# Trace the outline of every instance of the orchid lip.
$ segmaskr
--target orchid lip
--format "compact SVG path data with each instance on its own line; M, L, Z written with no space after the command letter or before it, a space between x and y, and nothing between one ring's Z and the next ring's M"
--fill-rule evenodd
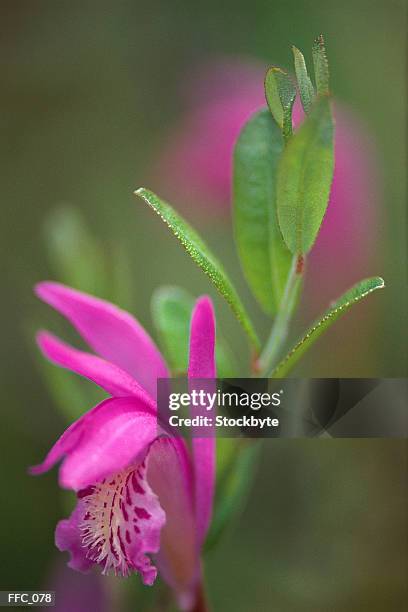
M108 574L112 569L115 574L127 576L134 571L140 573L144 584L152 584L158 572L145 553L156 553L159 548L160 531L165 522L165 514L160 505L157 497L150 488L146 480L146 467L143 463L130 467L78 492L78 497L83 505L83 518L79 525L82 545L86 550L86 557L103 568L102 574Z

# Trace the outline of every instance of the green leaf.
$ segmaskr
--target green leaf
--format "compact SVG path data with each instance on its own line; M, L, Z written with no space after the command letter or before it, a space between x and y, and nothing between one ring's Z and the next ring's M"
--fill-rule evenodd
M313 245L319 230L327 207L334 167L333 138L334 131L329 98L325 96L317 100L309 116L298 130L293 135L287 145L280 159L277 176L277 206L279 225L286 244L293 254L302 255L307 253Z
M260 452L261 444L252 442L242 445L242 440L238 440L238 443L235 444L234 455L228 465L217 476L217 483L213 517L210 529L205 545L206 552L216 545L226 529L242 510L246 499L249 493ZM217 443L223 446L223 443L231 443L232 439L219 439Z
M329 70L325 47L323 35L319 35L316 39L312 48L312 52L317 92L320 95L329 95Z
M153 321L157 330L162 348L169 366L174 374L186 373L188 365L188 357L189 327L194 300L188 292L181 288L164 286L159 288L153 293L151 305Z
M123 309L131 311L134 306L135 282L134 275L128 250L127 245L114 239L111 245L111 250L109 260L109 293L114 303L120 304Z
M139 196L157 213L170 229L196 264L200 267L213 283L219 292L224 297L249 337L254 347L258 352L260 344L258 337L250 319L234 287L228 277L222 265L194 229L167 203L162 200L153 193L144 188L140 188L134 193Z
M271 315L275 313L282 297L291 262L291 254L284 243L278 225L276 209L276 174L278 162L283 149L282 134L267 109L263 109L252 116L241 131L234 152L234 165L233 188L235 238L244 274L255 296L265 311Z
M295 365L303 354L312 346L321 335L327 329L341 316L351 308L351 307L376 290L384 287L384 280L379 277L373 277L359 282L339 298L322 317L315 321L311 327L302 338L281 362L273 372L271 377L276 378L285 377L288 373Z
M176 375L186 373L188 366L188 361L190 326L191 316L195 301L194 297L184 289L174 286L164 286L157 289L152 296L152 314L154 323L159 335L161 346L172 371ZM217 375L222 378L236 376L237 370L234 355L217 330L216 351Z
M266 73L264 85L265 89L265 94L268 106L275 120L281 129L285 140L286 141L292 133L292 110L296 95L296 88L291 79L284 71L277 67L270 67Z
M106 295L107 281L104 267L105 263L103 251L89 231L79 210L69 206L61 206L48 216L45 226L45 237L48 250L49 260L58 278L63 282L80 290L99 295Z
M216 354L217 376L220 378L235 378L238 374L238 368L235 356L225 338L218 333L217 332L216 349Z
M303 108L306 114L310 112L315 96L315 91L309 76L308 73L304 57L300 50L293 46L292 46L294 57L295 71L301 100Z

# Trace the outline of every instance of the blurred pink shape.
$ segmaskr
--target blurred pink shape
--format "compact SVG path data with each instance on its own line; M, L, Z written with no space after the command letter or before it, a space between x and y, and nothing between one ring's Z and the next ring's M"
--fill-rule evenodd
M107 612L110 608L110 600L108 592L103 583L102 577L95 573L85 575L74 571L62 563L59 563L50 578L49 589L55 591L55 606L54 610L57 612L89 612L91 609L99 612Z
M243 124L255 110L265 105L263 89L264 67L257 62L222 59L196 71L194 77L186 84L189 92L187 112L174 130L156 168L161 193L179 207L189 207L189 211L208 215L212 221L228 214L231 198L232 155L235 141ZM319 301L331 299L363 275L371 273L375 258L376 230L379 193L379 170L375 157L375 147L362 121L345 105L335 102L336 131L335 150L335 171L328 209L317 240L308 260L307 293L318 293ZM296 125L301 119L302 113L297 100L294 114Z
M263 80L263 66L246 61L220 60L195 72L194 77L186 82L187 102L188 109L179 124L175 126L157 166L156 173L167 197L174 199L175 204L188 205L192 209L200 206L207 213L224 214L228 212L230 200L233 146L242 126L254 111L264 105Z

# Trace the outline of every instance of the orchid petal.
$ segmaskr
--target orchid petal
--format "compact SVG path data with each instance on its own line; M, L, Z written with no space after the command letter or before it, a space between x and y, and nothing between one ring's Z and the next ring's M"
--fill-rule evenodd
M156 398L156 384L157 378L167 378L168 372L165 363L158 349L150 337L140 324L128 313L110 303L54 282L42 282L37 285L35 290L38 297L54 308L69 320L92 349L102 357L120 367L136 379L152 397Z
M69 518L58 522L55 533L55 544L60 551L70 551L70 560L67 565L73 569L84 573L88 572L93 565L93 561L87 558L86 553L86 549L82 546L81 535L79 526L85 512L83 500L80 500Z
M160 533L166 519L165 513L161 506L158 498L151 488L146 478L146 451L142 460L117 473L109 475L101 481L78 492L78 497L84 501L84 512L80 527L83 545L88 549L87 556L103 568L103 574L112 571L125 577L135 570L139 573L145 585L153 585L157 575L157 570L147 555L158 552L160 547Z
M144 456L143 461L132 465L78 492L78 502L75 510L69 519L59 523L56 532L56 542L59 550L68 550L71 554L70 566L77 570L87 569L87 562L98 565L102 568L102 573L107 574L112 570L117 574L126 576L135 571L139 572L145 585L153 585L158 572L147 555L158 552L160 545L160 533L166 518L157 496L150 487L146 478L146 464Z
M190 337L190 344L188 378L205 378L214 379L216 375L215 360L215 319L212 304L209 298L203 297L197 301L192 315ZM211 518L215 484L215 468L216 454L215 434L205 438L192 437L195 480L195 499L198 542L201 545L205 537Z
M131 463L146 450L149 444L154 440L158 433L156 417L140 399L129 397L125 398L111 398L102 402L70 426L52 448L42 464L31 468L31 474L39 474L48 470L65 455L65 459L60 470L60 483L63 487L78 490L100 480L108 475L119 471Z
M162 530L160 550L156 557L158 567L162 576L171 587L177 592L180 609L190 609L193 600L200 569L199 560L199 550L197 546L195 517L194 512L193 486L190 460L184 439L161 437L152 444L146 461L147 467L147 480L159 498L160 504L166 514L166 523Z
M32 475L39 475L48 471L77 445L84 432L85 424L90 414L100 409L104 402L98 405L89 412L83 415L79 419L69 426L52 447L42 463L30 467L28 472Z
M74 348L58 339L58 338L48 332L42 331L37 336L37 342L42 352L50 361L60 366L68 369L95 382L112 396L120 397L127 396L135 396L155 410L156 405L146 391L126 372L114 364L107 361L95 355Z

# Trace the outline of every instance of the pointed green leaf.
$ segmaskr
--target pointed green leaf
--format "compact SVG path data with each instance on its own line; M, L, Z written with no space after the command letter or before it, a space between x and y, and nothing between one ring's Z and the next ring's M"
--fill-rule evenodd
M134 293L135 289L134 282L134 272L132 268L127 245L114 239L111 246L111 250L109 259L110 267L109 271L110 273L109 285L111 294L113 303L120 304L123 309L131 311L134 306Z
M286 244L292 253L300 255L306 254L312 246L318 234L327 206L333 174L334 163L333 144L333 124L329 98L325 96L319 99L314 105L311 113L299 129L292 137L288 143L280 159L277 176L277 206L279 225Z
M278 127L267 109L263 109L252 116L241 131L234 152L233 201L234 205L234 222L235 238L244 274L255 296L265 311L271 315L275 313L282 297L288 272L291 264L291 254L284 243L278 226L276 208L276 173L278 161L283 149L282 136Z
M250 489L252 483L255 470L259 457L262 444L251 442L244 445L240 439L235 446L234 455L228 466L219 473L217 468L217 483L213 517L210 529L205 545L205 551L211 550L216 545L226 529L242 510ZM223 443L231 443L237 441L230 439L220 439L218 441L223 449Z
M154 323L159 335L161 346L172 371L176 375L186 373L188 365L189 340L191 316L195 301L194 297L185 290L174 286L163 286L156 290L152 297L152 314ZM217 331L216 350L217 374L220 378L236 376L237 371L234 356L222 337Z
M303 108L306 114L310 112L315 96L315 91L309 76L304 57L300 50L293 46L292 46L294 57L295 71L301 100Z
M107 281L104 266L105 262L102 249L89 231L79 210L70 206L62 206L50 214L47 218L45 226L45 234L50 263L57 277L67 284L73 286L78 289L99 295L106 295Z
M281 362L273 372L271 377L278 378L285 377L294 366L300 358L314 343L321 335L327 329L342 315L350 309L351 307L376 290L384 287L384 282L382 278L378 277L373 277L359 282L339 298L322 317L315 321L315 322L302 338Z
M189 324L194 303L194 300L188 292L181 288L164 286L159 288L153 293L151 305L153 321L158 332L160 343L167 361L173 373L177 375L187 371L188 359Z
M265 94L268 106L275 120L281 129L285 140L287 140L292 133L292 110L296 95L296 88L291 79L284 71L277 67L272 67L266 72L264 85L265 89Z
M134 193L143 199L161 218L171 230L193 260L211 280L220 293L224 297L249 337L255 349L259 351L259 340L251 321L234 287L228 277L222 265L194 229L167 203L162 200L153 193L141 187Z
M318 94L323 95L329 95L329 70L325 47L323 35L319 35L314 42L312 50L316 85Z

